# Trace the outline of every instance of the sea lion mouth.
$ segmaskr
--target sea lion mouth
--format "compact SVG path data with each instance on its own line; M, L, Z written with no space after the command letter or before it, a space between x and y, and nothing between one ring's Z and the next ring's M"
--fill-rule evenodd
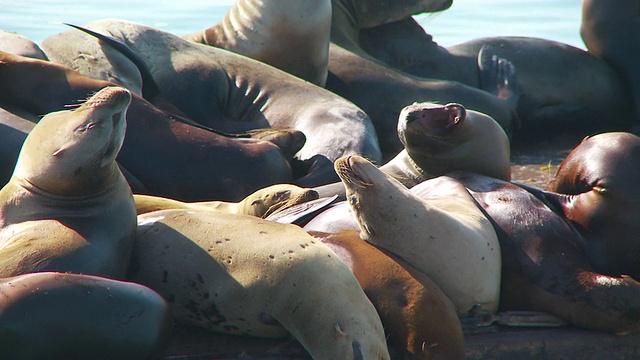
M466 118L466 109L460 104L452 103L442 106L430 103L415 103L404 108L401 113L398 123L398 136L405 148L421 148L432 142L447 142L444 140L440 141L440 137L444 137L451 133L456 129L458 125L464 122Z
M451 103L441 107L419 106L422 104L414 104L406 108L406 123L409 124L419 120L421 125L428 130L435 130L448 129L465 120L466 116L466 109L461 104Z
M374 185L370 182L366 181L362 176L363 174L357 170L358 163L363 162L361 161L365 160L358 156L348 155L335 160L334 167L338 175L344 183L357 186L361 188L368 188Z

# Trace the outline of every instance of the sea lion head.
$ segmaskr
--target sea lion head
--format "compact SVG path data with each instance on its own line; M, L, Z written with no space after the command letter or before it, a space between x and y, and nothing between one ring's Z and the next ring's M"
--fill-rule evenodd
M436 12L448 9L452 4L452 0L398 0L390 1L368 0L332 0L341 4L352 13L351 14L356 20L360 28L369 28L405 19L417 14L428 12Z
M628 275L640 280L640 265L638 261L640 254L640 224L638 220L640 213L640 145L640 137L626 132L612 132L599 134L585 139L569 154L559 167L556 176L550 183L547 189L558 193L570 195L564 201L560 201L560 206L566 217L574 224L586 240L581 244L591 264L597 272L613 276Z
M362 209L376 209L380 208L388 209L396 205L406 205L409 198L413 198L406 187L396 180L383 172L369 161L359 155L347 155L336 160L334 164L336 172L341 179L345 187L347 200L362 231L360 236L365 240L377 235L374 226L380 223L376 218L384 215L374 211L367 211ZM392 228L386 225L386 229Z
M470 110L466 110L463 105L455 103L441 105L428 103L415 103L402 109L399 118L397 130L399 138L413 162L425 173L435 176L443 175L452 171L461 170L469 171L501 179L510 182L510 145L508 137L500 125L492 118L485 114Z
M76 109L50 113L43 117L27 137L21 150L13 176L24 179L37 188L55 194L63 195L72 193L77 196L93 194L102 190L106 184L110 184L117 169L115 160L124 140L126 125L126 111L131 101L130 91L120 87L108 87L99 91Z

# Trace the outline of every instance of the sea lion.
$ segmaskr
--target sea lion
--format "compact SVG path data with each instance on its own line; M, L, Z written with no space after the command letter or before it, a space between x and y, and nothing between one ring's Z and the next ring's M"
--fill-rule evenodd
M452 103L445 106L432 103L414 103L403 108L398 118L397 133L404 149L384 165L380 166L380 170L391 176L409 188L423 181L458 170L471 171L509 181L511 177L510 144L507 135L497 122L485 114L465 109L464 105ZM314 188L323 197L337 195L344 198L345 188L340 182Z
M213 201L203 202L193 202L189 203L167 198L146 195L134 194L134 199L136 210L138 215L154 211L169 209L200 209L214 211L222 211L233 214L241 214L250 215L263 218L268 216L273 213L297 204L307 202L318 198L318 193L311 189L301 188L297 186L289 184L276 184L271 186L258 190L236 203L232 202Z
M329 0L320 0L291 2L286 0L274 1L240 0L235 3L220 22L209 28L183 36L185 40L226 49L252 58L268 64L320 86L325 86L327 73L331 16L331 4Z
M569 133L579 132L581 137L590 132L624 128L637 118L630 115L631 106L625 87L617 75L604 61L581 49L546 39L519 37L496 37L476 39L446 48L438 45L413 18L407 18L395 23L383 24L375 28L363 29L360 34L360 44L371 55L393 68L419 77L454 81L494 93L496 84L494 72L484 70L493 68L498 58L507 59L516 69L519 88L517 111L519 125L517 141L541 135L548 136L549 127ZM611 6L617 12L621 8Z
M409 75L379 61L362 49L359 38L361 29L377 26L427 11L432 12L446 9L451 5L451 1L423 1L381 2L368 0L349 1L341 0L332 0L332 25L327 88L351 101L369 114L376 128L380 145L386 160L396 155L401 149L401 145L394 131L396 124L394 120L402 108L414 102L460 103L471 109L487 114L493 118L511 135L515 122L513 103L517 103L518 93L518 82L514 71L504 71L510 63L508 59L503 61L504 66L489 69L495 79L496 88L488 92L456 82L431 79ZM502 98L495 95L501 90Z
M403 108L400 113L397 128L397 134L405 149L379 169L398 180L407 187L411 187L430 178L439 176L455 170L463 170L491 176L508 181L510 180L510 146L508 137L500 125L493 119L485 114L471 110L466 110L463 105L452 103L443 106L431 103L416 103Z
M261 62L221 49L187 41L176 36L150 27L118 20L102 20L82 26L127 44L130 49L144 60L150 70L164 97L193 120L205 126L229 133L234 133L263 127L292 128L302 131L308 139L298 155L302 161L318 154L324 155L332 161L343 154L361 154L377 162L381 161L381 155L374 127L367 115L353 104L330 92ZM48 37L41 45L51 60L76 69L88 76L102 78L104 72L119 74L109 59L115 56L124 57L119 52L108 47L102 47L99 40L75 30Z
M602 331L621 333L636 332L640 329L640 283L627 276L618 277L605 275L594 269L581 245L585 240L563 216L540 200L543 196L540 190L530 187L528 191L517 185L477 174L460 172L451 174L468 188L473 197L489 216L499 237L502 254L502 287L500 301L500 310L528 310L548 312L575 326ZM422 184L411 189L419 197L422 190L433 191L433 187L422 188Z
M498 306L500 286L500 246L493 227L466 190L460 183L446 177L440 177L426 182L439 182L439 189L428 201L417 197L396 180L385 174L364 158L357 156L346 156L335 161L336 171L341 178L347 191L347 200L357 220L363 239L397 255L433 279L454 303L459 314L465 314L476 305L494 312Z
M0 50L18 55L44 60L48 60L48 58L38 45L28 38L17 33L0 30Z
M600 134L584 139L565 159L560 165L555 176L546 189L566 196L545 195L546 200L553 202L566 218L573 223L585 239L579 243L596 272L612 276L627 275L640 280L640 241L638 241L640 210L638 206L640 199L640 137L629 133L615 132Z
M162 210L138 216L138 233L132 259L130 278L157 291L167 299L176 321L215 331L239 335L263 337L284 337L290 334L303 344L313 359L389 359L383 328L378 315L349 269L330 249L295 225L284 225L250 216L198 210Z
M394 255L379 249L361 239L358 232L352 230L333 234L316 232L309 232L334 251L351 269L367 296L375 306L387 334L390 351L396 350L398 358L417 359L465 359L464 340L459 319L453 304L431 279Z
M159 294L141 285L94 276L51 272L41 272L0 279L0 358L17 360L90 358L95 359L159 359L167 341L171 324L168 306Z
M293 181L291 168L279 148L270 142L226 136L177 121L178 117L161 110L133 93L127 115L127 135L118 158L119 164L146 186L145 194L164 196L187 201L202 200L215 200L238 201L252 192L269 185ZM114 86L109 82L89 78L58 64L18 56L0 52L0 81L5 85L0 88L0 106L36 123L40 115L63 109L67 106L106 86Z
M632 0L617 1L613 3L600 0L584 0L582 4L582 12L580 34L588 52L606 61L620 76L630 94L635 110L635 117L640 119L640 71L636 65L640 57L640 43L636 40L640 39L640 27L637 22L640 15L640 3Z
M124 276L135 234L136 216L131 191L115 160L124 140L126 124L125 114L132 98L128 90L118 87L106 87L75 109L47 114L31 131L24 142L11 180L0 191L0 278L38 271L51 270L98 275L115 278Z

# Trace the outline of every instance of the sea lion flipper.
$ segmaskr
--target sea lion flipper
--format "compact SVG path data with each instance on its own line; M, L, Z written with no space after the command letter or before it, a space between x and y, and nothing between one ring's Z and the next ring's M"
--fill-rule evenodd
M102 34L80 26L68 23L63 23L68 26L69 26L95 37L102 42L108 45L132 61L139 71L143 81L142 88L142 94L145 99L152 99L158 96L160 92L160 88L153 78L150 70L142 58L124 43L110 36Z
M313 200L272 213L264 219L281 223L296 224L302 226L311 218L319 212L326 209L330 206L335 203L339 196L335 196L331 197L321 198Z
M505 58L498 56L492 45L483 45L478 54L478 65L480 76L480 87L484 90L507 102L508 106L515 111L517 107L520 93L515 67L512 62Z

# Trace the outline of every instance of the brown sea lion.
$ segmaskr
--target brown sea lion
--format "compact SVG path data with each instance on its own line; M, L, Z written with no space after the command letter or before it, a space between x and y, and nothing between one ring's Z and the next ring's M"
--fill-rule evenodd
M268 64L320 86L325 86L327 73L331 16L331 4L329 0L296 1L280 0L263 1L253 0L239 0L231 8L220 22L209 28L184 36L186 40L226 49L252 58Z
M348 265L379 314L387 335L390 351L397 351L397 357L407 359L465 359L464 340L459 319L453 304L433 281L407 263L392 254L385 252L362 240L357 231L352 230L333 234L317 232L310 233L330 248Z
M581 136L588 132L606 129L622 129L636 119L629 113L631 109L626 89L615 72L602 60L583 50L564 44L545 39L518 37L498 37L477 39L446 48L438 45L413 18L407 18L397 22L363 30L360 34L360 43L367 52L389 66L415 76L455 81L471 87L483 89L494 93L496 86L495 72L487 70L496 66L499 59L506 59L511 62L517 71L519 90L517 113L521 128L518 132L523 139L541 134L548 136L548 126L570 132L580 132ZM611 6L617 11L621 9Z
M261 62L221 49L187 41L176 36L150 27L118 20L102 20L82 26L108 36L124 43L146 63L164 97L190 118L205 126L230 133L266 127L298 129L305 134L307 141L298 154L299 159L305 160L320 153L332 160L344 154L361 154L377 162L382 161L375 130L368 116L353 104L330 92ZM104 78L104 72L118 74L118 70L109 59L117 55L122 62L122 54L100 43L96 38L75 30L48 37L41 45L51 60L76 69L89 77Z
M295 225L284 225L250 216L198 210L163 210L140 215L138 219L138 233L132 259L131 279L148 286L162 294L168 301L176 321L214 331L238 335L278 338L290 334L300 342L314 359L389 359L383 328L377 313L349 269L330 249Z
M582 5L582 14L580 32L582 39L590 53L606 61L620 75L630 94L634 105L636 118L640 118L640 70L637 65L640 58L640 11L640 3L633 0L626 0L611 2L604 0L583 0Z
M397 255L431 278L454 303L459 314L465 314L476 305L491 311L497 310L500 287L500 246L493 227L466 190L460 183L446 177L440 177L426 182L438 182L438 187L429 200L418 198L396 180L385 174L364 158L357 156L347 156L335 161L336 171L341 178L347 191L347 200L359 225L362 238Z
M640 187L640 137L629 133L614 132L599 134L585 139L572 151L560 165L555 176L546 188L551 191L569 195L561 197L548 195L547 198L553 201L566 218L572 222L585 239L579 243L596 272L612 276L628 275L640 281L640 240L638 236L640 229Z
M130 92L121 87L107 87L94 95L76 109L51 113L45 116L30 132L23 145L11 179L0 191L0 277L8 277L38 271L51 270L99 275L116 278L124 277L135 235L136 223L135 209L131 191L115 160L124 140L126 124L125 114L131 100Z
M511 183L471 173L451 174L466 186L473 197L488 215L497 231L502 253L502 287L500 301L500 310L531 310L551 313L573 325L596 330L621 333L640 331L640 283L627 276L608 276L597 271L581 245L585 240L562 215L557 213L538 198L543 198L540 190L532 189L533 193ZM431 187L422 188L422 183L411 190L419 196L422 190L433 191Z
M150 194L185 200L219 200L238 201L252 192L271 184L292 182L291 168L280 150L271 142L225 136L177 121L178 117L161 110L132 93L132 100L127 113L127 135L117 161L144 185ZM63 109L67 106L106 86L114 86L109 82L89 78L60 65L49 62L27 58L0 52L0 81L5 85L0 88L0 106L29 120L37 121L40 115Z
M155 292L141 285L94 276L51 272L41 272L0 279L0 357L4 359L24 360L47 359L65 360L70 359L159 359L165 347L171 325L171 320L167 303Z

